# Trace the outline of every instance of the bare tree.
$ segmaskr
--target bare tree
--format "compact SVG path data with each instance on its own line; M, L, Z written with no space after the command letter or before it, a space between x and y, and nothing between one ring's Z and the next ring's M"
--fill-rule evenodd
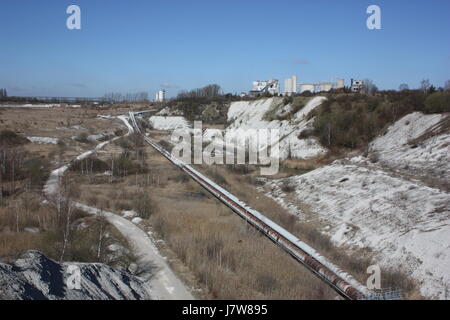
M201 88L194 89L190 91L182 91L176 96L179 98L211 98L219 96L221 93L221 88L219 85L215 84L211 84Z
M420 84L420 89L425 93L426 93L430 90L431 86L431 84L429 80L430 79L423 79Z
M102 245L103 247L103 241L105 234L106 226L107 222L103 209L102 210L101 208L99 218L98 216L100 226L99 235L98 245L97 250L97 258L100 259L101 255Z
M118 103L131 102L129 103L138 102L147 102L148 100L148 93L146 92L140 92L136 93L124 93L126 94L118 93L107 93L102 97L103 102L112 103Z
M405 91L409 90L409 88L408 84L404 83L402 84L400 84L399 89L399 91Z
M373 94L377 92L378 90L377 86L374 83L371 79L365 79L363 82L363 88L364 92L368 93L369 94Z
M61 252L60 261L60 262L63 261L63 260L67 246L68 246L70 233L70 225L71 221L70 221L72 210L72 208L70 204L68 204L66 213L65 214L65 224L63 230L63 247Z
M447 80L444 85L444 90L449 91L450 91L450 80Z
M62 234L63 240L63 245L61 250L60 261L63 261L66 251L70 244L71 232L72 215L73 211L73 205L71 199L71 195L73 192L72 187L66 179L62 179L60 178L59 182L58 193L55 199L56 202L57 224Z

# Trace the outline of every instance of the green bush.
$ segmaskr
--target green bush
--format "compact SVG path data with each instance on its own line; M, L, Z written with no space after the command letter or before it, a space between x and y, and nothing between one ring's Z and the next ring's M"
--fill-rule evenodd
M339 104L335 104L333 108L328 112L318 115L315 120L314 125L315 131L322 144L328 147L338 146L350 148L360 147L372 139L375 135L374 123L376 122L376 116L373 114L362 112L356 109L343 107Z
M334 147L357 148L364 147L388 125L398 120L407 114L416 111L441 112L449 105L444 95L435 97L436 94L429 96L419 91L405 91L401 92L393 91L385 91L376 95L352 94L330 94L327 101L308 115L309 119L315 116L314 127L314 133L320 140L323 145L330 148ZM425 98L429 106L425 107Z
M425 103L425 110L423 110L427 113L437 113L450 112L450 92L435 92L426 98Z

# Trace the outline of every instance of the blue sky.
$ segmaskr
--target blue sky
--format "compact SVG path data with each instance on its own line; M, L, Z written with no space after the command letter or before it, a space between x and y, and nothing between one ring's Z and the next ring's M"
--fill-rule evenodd
M156 90L166 86L170 96L176 94L179 90L199 87L211 83L219 83L225 92L238 92L250 90L252 80L274 77L281 80L294 74L298 74L299 82L330 81L338 77L345 78L347 85L350 78L371 78L382 89L397 89L400 83L408 83L411 88L418 87L421 79L427 78L438 87L450 78L450 0L371 0L319 0L313 1L291 0L156 0L0 0L0 87L6 87L10 95L65 96L101 96L107 92L129 92L148 91L151 98ZM369 30L366 26L366 8L372 4L380 5L382 12L382 30ZM66 25L66 9L71 3L81 7L81 30L67 30Z

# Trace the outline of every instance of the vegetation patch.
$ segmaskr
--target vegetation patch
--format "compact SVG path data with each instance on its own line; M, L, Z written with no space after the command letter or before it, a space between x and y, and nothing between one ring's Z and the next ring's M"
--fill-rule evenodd
M421 91L404 91L400 92L392 91L386 91L375 95L353 94L330 94L327 101L324 101L322 105L314 110L309 114L309 118L315 117L314 126L314 134L318 136L322 144L328 148L339 147L343 147L352 149L365 147L368 143L385 129L389 125L393 123L409 113L415 111L419 111L427 113L442 112L441 110L446 110L444 106L448 98L449 93L441 92L429 95Z
M25 144L29 142L26 138L19 135L13 131L4 129L6 130L0 130L0 147L14 147Z

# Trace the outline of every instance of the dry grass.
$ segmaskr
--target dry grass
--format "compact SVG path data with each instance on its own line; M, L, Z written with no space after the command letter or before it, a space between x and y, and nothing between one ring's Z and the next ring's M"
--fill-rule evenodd
M152 216L150 221L154 229L168 244L175 251L179 257L196 275L199 280L209 291L212 298L225 299L331 299L336 295L319 280L290 257L257 232L219 204L207 202L203 204L190 200L179 202L179 206L169 205L170 200L160 203L165 209Z
M267 239L248 226L243 221L191 180L185 178L186 175L155 153L150 153L147 163L154 183L145 183L149 178L144 174L133 177L126 177L110 185L100 185L92 184L85 178L81 199L87 200L89 194L97 194L99 204L111 199L109 205L106 209L119 211L133 208L134 193L147 192L158 207L148 218L152 230L165 242L169 252L173 252L194 275L198 283L209 293L208 298L229 299L333 299L337 295L316 277ZM326 236L317 231L321 226L310 223L302 223L294 216L288 213L274 201L261 194L255 194L256 171L245 175L239 174L240 170L230 170L225 167L210 167L204 171L216 181L225 185L229 190L312 246L336 264L364 283L367 279L366 268L372 263L370 250L362 250L352 255L346 253L346 248L336 248ZM396 273L383 271L387 276L383 286L395 286L399 285L408 290L408 296L415 291L406 277L390 276ZM330 154L322 161L330 161Z
M37 194L25 193L14 199L9 199L4 202L4 206L0 207L0 260L13 260L21 252L27 250L39 250L52 259L60 260L63 246L64 237L56 209L51 205L45 205L41 204L42 199ZM123 257L116 257L112 259L107 250L107 246L114 243L127 248L127 243L116 229L100 218L89 216L78 210L74 209L71 216L69 244L64 254L63 261L98 262L121 265L131 263L129 255L125 252ZM109 235L99 241L100 233ZM37 232L26 231L31 228L37 228Z
M250 178L234 174L223 168L216 168L216 175L222 175L229 183L228 190L250 205L317 250L335 264L352 275L364 285L368 277L366 271L368 266L374 264L373 259L373 254L369 249L351 250L348 248L337 248L331 241L328 236L319 232L323 226L316 220L309 222L302 221L297 217L288 212L272 199L260 193L255 196L255 186ZM402 290L405 298L419 297L417 285L401 271L395 270L382 269L383 278L382 285L385 288L398 288ZM311 214L308 207L303 204L299 204L305 212ZM291 190L291 186L287 185L286 188Z
M107 209L116 211L133 206L134 193L147 192L159 209L153 211L148 220L152 230L161 238L181 262L188 267L210 298L227 299L333 299L336 295L333 291L270 241L248 226L243 221L217 201L205 193L202 188L193 182L182 178L183 173L155 153L151 153L147 163L152 171L162 183L146 185L136 184L136 177L126 177L114 185L101 185L89 184L89 179L85 178L80 197L87 200L89 194L97 194L99 204L107 197L115 198ZM137 180L144 179L146 175L138 175Z
M26 109L1 109L1 128L13 130L23 136L38 136L58 138L62 142L57 145L29 143L22 147L30 158L51 160L51 167L44 170L37 162L37 172L48 173L48 171L70 161L82 152L91 149L92 146L76 142L72 137L88 132L90 134L102 132L109 132L119 125L123 126L123 122L116 120L112 122L96 118L98 114L122 112L131 107L119 106L115 109L78 108ZM14 181L15 187L13 192L4 192L4 197L0 199L0 259L14 258L20 251L32 249L39 250L50 257L59 260L61 254L63 239L61 220L53 204L42 204L41 186L31 188L30 176L34 177L31 170L31 175L24 176L22 180ZM120 259L130 261L129 253L124 259L120 257L114 261L109 260L111 256L106 250L106 246L112 243L118 243L126 248L128 245L114 227L106 226L103 231L110 235L101 245L101 255L98 256L99 233L101 228L102 222L96 217L87 216L78 210L73 210L70 221L70 234L69 245L62 260L93 261L111 263L120 262ZM92 205L107 207L111 205L106 197L101 198L91 195L88 202ZM11 182L3 179L3 191L11 189ZM91 180L109 183L109 177L103 176ZM80 189L75 186L71 193L74 198L80 193ZM112 145L107 148L114 151L118 148Z

